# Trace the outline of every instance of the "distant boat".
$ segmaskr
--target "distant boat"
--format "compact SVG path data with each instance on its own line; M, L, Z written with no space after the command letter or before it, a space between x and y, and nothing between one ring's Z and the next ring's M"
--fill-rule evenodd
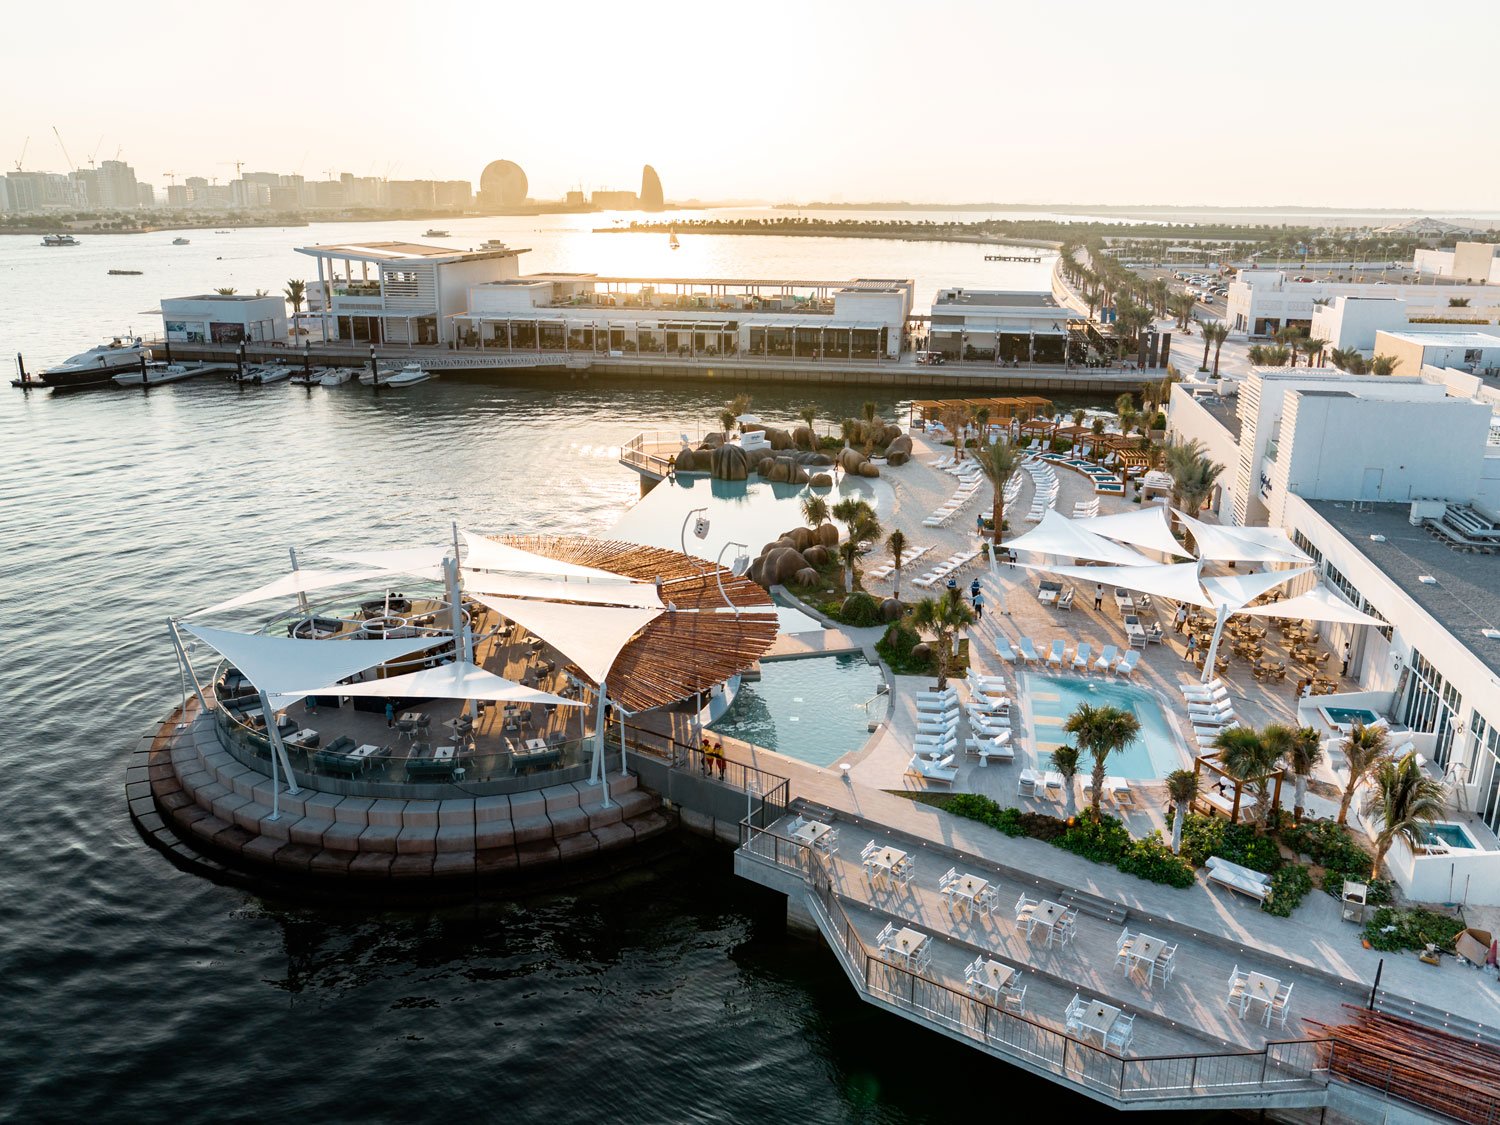
M430 228L425 232L424 237L450 237L450 231L434 228Z
M669 242L670 249L675 250L680 248L680 244L674 228L670 233Z
M362 385L397 388L410 386L427 381L434 377L433 373L424 370L419 362L409 362L396 371L384 370L374 373L366 370L358 377Z
M186 245L190 244L190 239L180 236L173 239L172 245Z
M52 234L44 236L41 245L49 247L75 246L80 244L79 240L68 234Z
M327 368L322 370L320 382L323 387L333 387L342 385L350 381L355 375L354 368Z
M113 276L141 275L143 271L137 270L113 269L109 269L106 274Z
M40 379L47 386L71 389L90 386L109 385L115 374L138 368L142 358L149 362L152 354L140 337L119 337L72 357L60 364L41 372Z
M217 230L213 232L216 234L227 234L232 233L231 231L226 229L227 230Z
M294 372L293 368L277 364L261 364L249 366L245 369L244 382L255 384L268 384L288 380Z
M231 370L226 364L203 363L197 364L172 364L150 363L144 373L138 369L113 375L113 382L122 387L166 384L180 381L211 373Z
M489 239L481 243L481 249L486 250L503 250L507 249L507 244L501 240L495 239Z

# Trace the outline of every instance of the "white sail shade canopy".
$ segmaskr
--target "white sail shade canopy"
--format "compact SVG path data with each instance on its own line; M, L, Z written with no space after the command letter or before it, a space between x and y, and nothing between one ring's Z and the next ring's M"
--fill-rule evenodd
M1028 563L1028 569L1043 570L1049 573L1086 582L1094 582L1207 608L1214 604L1202 588L1198 575L1198 563L1138 566L1050 566Z
M465 568L514 572L523 574L561 576L617 584L629 584L632 580L625 576L605 570L559 560L531 552L466 531L461 531L467 546Z
M1179 516L1193 536L1200 560L1217 562L1290 562L1305 563L1311 560L1282 534L1265 535L1273 529L1253 529L1207 524L1179 511Z
M620 651L643 628L663 612L660 608L618 607L529 600L475 594L476 600L531 631L575 663L596 683L603 682Z
M310 568L296 569L267 584L227 600L193 612L187 616L195 616L224 611L264 601L290 597L344 584L368 580L390 574L383 570L336 571Z
M294 698L303 684L329 684L380 664L432 648L443 642L440 638L426 637L379 640L306 640L242 633L185 623L184 629L223 655L259 689L273 696Z
M1215 607L1226 607L1232 612L1238 612L1256 598L1289 580L1307 572L1307 567L1289 570L1271 571L1202 578L1202 584L1213 600Z
M1136 510L1109 515L1073 520L1073 525L1114 541L1157 552L1173 557L1188 558L1192 557L1173 536L1167 522L1166 511L1160 506L1144 506Z
M329 557L398 572L411 576L441 580L443 560L454 553L450 545L431 547L418 547L359 552L329 552Z
M1252 615L1316 621L1383 626L1389 623L1361 611L1324 586L1318 586L1300 595L1267 605L1246 607L1240 612Z
M1053 510L1048 510L1036 528L1004 545L1011 550L1028 552L1071 559L1087 559L1118 566L1153 566L1152 560L1136 551L1083 528Z
M660 609L664 607L654 583L631 582L595 583L585 580L556 578L538 575L522 575L464 570L463 583L466 593L565 601L585 604Z
M330 683L320 687L298 688L293 694L298 696L319 695L336 695L378 697L402 697L487 700L526 703L545 703L581 708L582 702L522 685L489 672L470 662L458 661L401 675L351 684Z

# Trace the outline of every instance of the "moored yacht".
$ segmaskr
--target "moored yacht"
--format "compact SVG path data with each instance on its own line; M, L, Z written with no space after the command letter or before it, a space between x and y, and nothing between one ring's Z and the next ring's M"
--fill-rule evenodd
M55 388L70 388L110 384L114 375L132 369L138 370L142 360L150 361L151 353L139 337L115 338L106 344L102 344L70 358L61 363L40 373L42 383Z
M70 234L50 234L44 236L41 245L48 247L75 246L81 243Z
M244 371L242 382L254 384L268 384L288 380L294 373L294 368L280 364L268 363L247 366Z
M424 237L450 237L450 232L446 230L435 228L430 228L425 232Z
M320 379L320 384L325 387L333 387L342 385L350 381L355 375L355 369L344 367L329 367L321 370Z
M421 364L415 361L408 363L396 370L387 369L374 372L366 370L359 375L361 385L398 388L415 385L435 377L433 373L424 370Z
M143 371L138 368L121 372L113 376L113 382L120 386L152 386L181 381L202 375L229 370L228 365L211 363L177 364L149 363Z

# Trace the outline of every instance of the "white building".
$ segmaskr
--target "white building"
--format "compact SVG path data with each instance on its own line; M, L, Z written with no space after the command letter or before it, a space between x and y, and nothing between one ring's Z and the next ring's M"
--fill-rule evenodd
M1474 302L1487 300L1492 294L1481 285L1364 284L1359 282L1292 281L1284 270L1241 270L1230 286L1226 299L1225 320L1232 332L1257 337L1272 336L1278 329L1291 326L1311 330L1316 307L1339 296L1356 297L1395 298L1406 301L1408 318L1453 312L1446 305L1450 298L1467 298Z
M317 259L319 288L329 296L317 315L323 329L323 338L380 343L445 344L451 340L452 317L465 311L471 285L516 278L521 249L498 248L468 251L398 242L375 242L364 244L299 247L297 251Z
M1439 331L1377 331L1374 346L1375 354L1393 356L1397 361L1394 371L1398 374L1419 375L1424 366L1453 369L1487 377L1500 375L1500 335L1488 332L1443 330Z
M205 294L187 297L163 299L161 305L165 337L168 342L235 344L242 342L284 342L288 336L288 322L285 303L281 296L269 296Z
M1310 334L1313 338L1327 341L1330 349L1353 349L1368 353L1374 349L1376 333L1380 330L1394 331L1408 327L1407 301L1397 297L1336 296L1325 304L1317 305L1313 309Z
M953 359L968 355L971 348L976 358L1062 363L1068 338L1068 320L1078 318L1077 312L1060 305L1050 291L999 291L953 288L940 290L931 309L931 348Z
M1414 252L1414 268L1421 274L1461 281L1500 284L1500 244L1458 241L1453 250L1421 249Z
M517 276L470 285L465 309L452 315L452 336L462 346L476 349L580 351L593 354L734 355L868 359L899 357L906 323L911 312L915 282L910 279L857 279L843 282L748 279L640 278L602 276L584 273L549 273Z

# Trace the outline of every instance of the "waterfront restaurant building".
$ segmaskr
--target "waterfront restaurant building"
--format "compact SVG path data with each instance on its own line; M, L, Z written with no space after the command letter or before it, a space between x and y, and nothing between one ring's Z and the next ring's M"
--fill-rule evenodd
M202 343L223 344L284 342L289 336L285 302L281 296L257 296L245 294L201 294L193 296L162 299L161 304L165 340L171 343Z
M931 310L930 347L950 359L969 358L1020 362L1063 363L1068 337L1068 322L1078 314L1060 305L1049 291L1003 291L950 288L940 290Z
M912 279L857 279L846 281L614 277L583 273L545 273L486 281L469 286L465 308L452 316L451 334L461 348L511 350L560 350L602 355L654 354L685 357L748 356L879 360L899 358L916 285Z
M519 256L527 250L501 247L468 251L410 243L390 241L340 245L317 245L298 248L298 252L317 259L319 291L326 295L314 317L321 325L323 339L385 344L447 345L452 316L465 310L470 286L517 277Z

